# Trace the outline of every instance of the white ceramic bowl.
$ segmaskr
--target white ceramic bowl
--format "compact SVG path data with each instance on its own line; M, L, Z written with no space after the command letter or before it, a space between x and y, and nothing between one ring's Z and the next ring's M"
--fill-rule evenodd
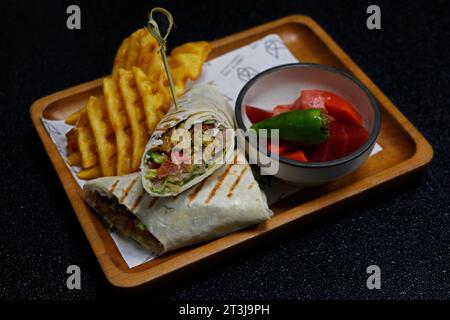
M366 87L357 79L341 71L325 65L301 63L295 63L275 67L258 74L245 85L239 94L235 109L236 120L239 128L246 130L252 125L245 114L245 106L249 105L268 110L279 104L289 104L299 97L301 91L311 89L330 91L342 97L353 105L363 117L363 125L369 134L368 138L362 146L350 155L335 160L323 162L300 162L282 157L274 156L269 157L263 152L258 152L258 163L263 173L267 168L260 163L278 164L278 171L273 176L292 184L306 186L317 185L331 181L346 175L354 171L367 159L373 148L381 126L381 120L379 107L375 99ZM255 151L256 146L249 143L247 138L247 155L251 154L249 150ZM244 135L237 133L238 141L242 144L246 139Z

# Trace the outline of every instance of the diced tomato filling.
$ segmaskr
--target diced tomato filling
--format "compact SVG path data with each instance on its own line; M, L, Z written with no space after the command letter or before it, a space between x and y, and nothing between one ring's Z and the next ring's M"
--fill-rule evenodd
M157 171L157 177L159 178L163 178L168 176L173 175L180 171L179 168L179 166L173 163L172 163L170 159L168 159L161 164Z
M362 146L368 137L368 133L362 125L363 123L361 116L351 104L335 94L330 92L319 90L303 90L298 98L293 103L276 106L271 112L251 106L246 106L246 114L251 122L255 123L277 115L284 112L288 112L297 109L321 109L327 113L330 121L329 134L328 140L324 143L314 146L302 146L297 143L281 141L276 145L267 145L268 151L290 159L306 162L308 161L315 162L331 161L348 155L352 153Z
M152 180L154 186L163 188L169 180L171 184L181 184L198 175L204 174L205 170L207 167L207 163L203 162L199 164L192 164L190 153L183 153L183 150L177 150L174 143L170 138L173 132L177 128L172 128L170 131L166 132L162 138L163 143L152 150L148 150L146 164L148 169L156 169L151 172L149 170L146 176L147 179ZM216 128L215 124L202 124L202 133L205 134L207 130L214 129ZM191 136L191 150L194 150L194 144L196 140L194 137L194 126L189 129ZM211 139L203 139L202 144L203 148L207 148L212 141Z

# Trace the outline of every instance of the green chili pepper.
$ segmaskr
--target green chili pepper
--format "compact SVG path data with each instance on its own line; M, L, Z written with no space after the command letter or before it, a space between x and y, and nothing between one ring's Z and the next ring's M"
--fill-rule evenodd
M158 164L162 164L166 159L166 156L158 153L156 152L150 151L149 150L148 155L153 161L154 162Z
M313 145L325 142L328 138L329 121L327 115L318 109L309 109L305 110L296 110L283 113L256 123L252 125L251 129L255 129L258 135L260 129L267 129L267 136L270 137L270 129L279 129L279 138L283 140L299 142L303 144Z

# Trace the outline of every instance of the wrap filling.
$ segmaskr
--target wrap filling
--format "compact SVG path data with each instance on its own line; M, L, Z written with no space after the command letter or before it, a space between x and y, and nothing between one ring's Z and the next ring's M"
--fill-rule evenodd
M161 243L155 238L132 212L125 206L119 203L116 197L109 198L97 192L91 192L89 196L88 202L91 203L95 212L110 231L116 231L134 240L146 248L155 251L160 251L163 247Z
M146 152L144 164L146 166L145 175L146 180L150 183L152 190L157 193L174 192L178 192L182 186L197 177L204 175L211 166L217 163L217 159L222 159L225 151L225 140L224 127L218 125L216 121L212 120L190 126L189 130L184 128L184 121L175 127L168 130L161 137L162 143Z

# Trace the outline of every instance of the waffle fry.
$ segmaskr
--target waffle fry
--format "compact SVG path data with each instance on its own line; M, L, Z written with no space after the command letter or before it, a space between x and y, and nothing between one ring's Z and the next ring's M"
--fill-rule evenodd
M164 106L165 100L164 93L160 91L160 87L155 81L151 81L142 70L136 67L132 68L137 85L138 90L142 98L148 131L152 132L157 124L164 115Z
M97 164L98 164L98 157L96 149L94 136L92 130L89 126L81 126L76 128L78 148L80 152L82 163L82 168L90 168Z
M182 45L175 48L171 51L171 56L175 56L186 53L193 54L200 56L203 61L205 61L211 50L211 47L209 43L204 41L200 41L196 42L190 42Z
M86 107L89 120L95 140L101 169L103 176L112 176L116 174L116 157L117 149L115 141L115 135L108 117L107 109L103 101L92 96L89 99Z
M94 167L86 169L81 170L77 175L80 179L87 180L89 180L97 178L102 176L102 171L100 167L101 166L94 166Z
M140 48L139 57L137 61L137 65L140 69L145 70L149 70L154 59L154 55L158 55L158 45L156 41L150 33L146 29L144 34L140 40Z
M112 76L114 79L118 79L118 73L120 69L125 67L126 60L129 46L130 44L130 40L131 39L128 38L124 39L121 45L118 50L114 60L113 67Z
M132 150L132 138L130 130L130 123L127 114L124 102L121 95L118 82L111 78L105 78L103 82L103 89L107 110L112 127L115 133L117 146L117 175L124 175L132 172L131 168Z
M72 166L81 166L82 164L81 154L79 151L75 151L75 152L70 153L67 160L69 165Z
M181 54L171 57L170 62L172 70L172 74L174 78L174 81L178 79L179 76L181 81L185 81L188 79L194 80L197 79L201 72L203 63L202 57L200 55L189 53L184 53L186 54Z
M149 138L149 133L146 127L146 122L143 104L141 97L138 91L136 82L132 71L121 69L119 72L119 85L125 104L131 127L133 140L133 148L131 166L133 171L138 170L141 161L141 157L146 143Z
M71 130L66 133L67 147L69 154L75 152L77 152L79 148L78 149L77 136L77 132L76 128L72 128Z
M76 126L79 120L80 116L82 112L82 110L78 110L80 111L77 111L68 116L65 120L65 123L71 125Z
M182 95L185 91L185 85L188 80L197 80L201 73L203 64L205 61L211 49L209 43L205 42L194 42L182 45L173 49L169 58L168 59L175 88L177 95Z
M146 30L144 29L139 29L133 33L129 38L129 44L126 56L125 65L125 69L129 70L132 66L136 66L140 55L140 46L141 48L140 42L142 37L146 34Z

